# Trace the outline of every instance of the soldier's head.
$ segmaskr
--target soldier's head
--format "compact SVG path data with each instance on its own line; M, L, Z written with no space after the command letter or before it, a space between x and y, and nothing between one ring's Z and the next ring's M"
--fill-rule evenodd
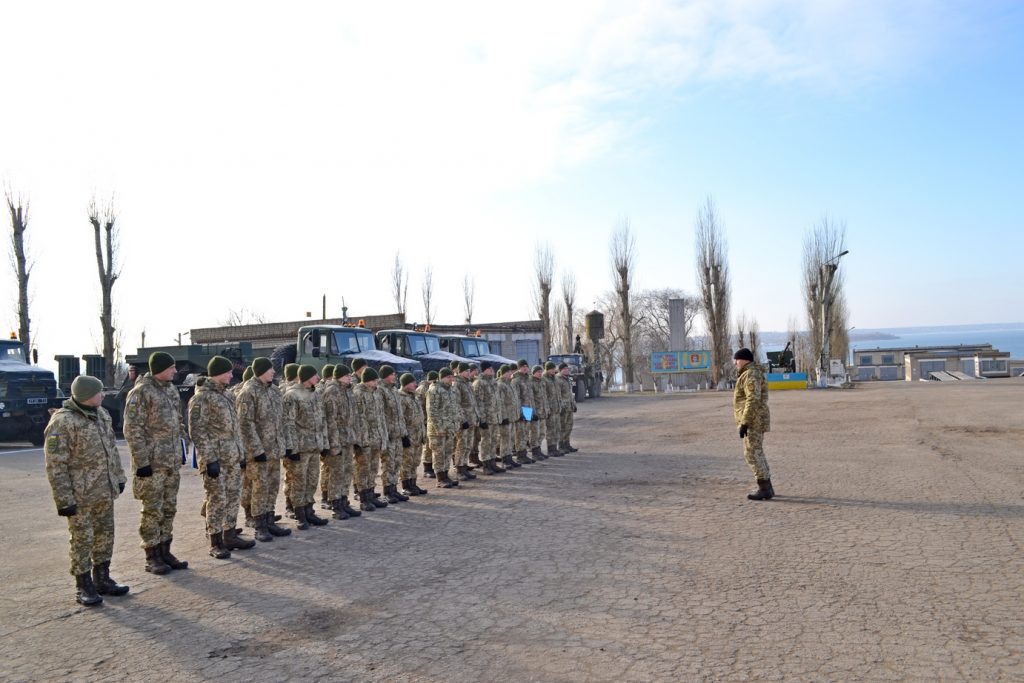
M254 375L252 367L248 365L245 369L242 375L242 382L245 382L251 379Z
M160 381L172 381L176 373L175 359L170 354L163 352L155 352L150 355L148 363L151 375L156 379Z
M460 361L456 360L452 360L449 364L449 368L454 372L452 373L458 372Z
M549 376L553 376L556 370L556 364L551 361L547 361L544 365L544 374Z
M538 379L542 377L544 371L541 365L536 365L532 367L532 373L533 377L538 378Z
M479 373L479 366L475 363L470 363L470 378L476 378Z
M253 375L259 379L262 383L267 384L271 383L274 379L275 373L273 366L269 358L263 357L257 357L253 362L251 366L253 371Z
M379 376L377 371L370 367L364 367L361 378L361 383L369 388L369 389L374 390L377 388Z
M464 378L468 379L471 371L471 367L469 363L463 362L458 363L458 371L460 376Z
M393 367L389 365L382 365L379 369L378 373L381 380L387 385L392 386L395 384L397 377L396 373Z
M356 358L352 364L352 371L356 376L361 378L363 372L367 366L366 360L362 358Z
M569 367L567 363L563 362L559 364L558 369L559 374L564 377L568 377L570 373L569 372Z
M496 374L500 378L504 378L506 374L510 371L509 366L503 363L498 369Z
M345 386L350 386L353 378L350 368L343 364L339 364L334 367L333 376L338 382Z
M295 363L289 363L284 366L284 378L286 382L294 382L298 376L299 365Z
M103 392L103 384L98 378L86 375L80 375L73 380L71 387L71 394L74 401L83 406L91 408L95 408L101 405L104 397Z
M213 381L223 386L229 385L233 377L234 366L230 360L222 356L215 356L208 362L207 371L208 377Z
M318 382L319 378L317 370L314 366L304 364L299 367L297 374L297 378L300 384L311 389Z
M328 364L323 366L322 370L319 374L323 380L333 380L333 371L335 367L333 364Z
M451 386L455 380L455 376L451 368L443 368L439 373L439 381L446 386Z
M414 376L409 373L404 373L401 377L399 381L402 390L408 393L413 393L417 387L417 383Z
M517 362L517 370L521 375L525 375L529 374L529 366L528 362L524 359L519 359Z
M737 369L741 369L750 363L752 363L754 359L752 352L747 348L740 348L734 355L734 361Z
M429 371L427 374L427 380L430 381L437 381L439 377L439 375L437 371Z
M494 377L494 369L490 362L482 361L480 365L481 373L486 377Z

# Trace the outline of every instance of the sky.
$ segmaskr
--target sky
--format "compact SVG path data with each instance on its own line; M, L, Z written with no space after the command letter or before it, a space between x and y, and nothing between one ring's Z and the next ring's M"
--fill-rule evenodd
M845 226L848 255L841 260L852 325L861 328L1019 321L1024 300L1022 207L1024 166L1024 3L999 1L735 0L584 2L204 3L2 3L3 104L0 108L0 183L28 204L32 328L44 365L56 354L89 354L100 348L99 287L87 206L113 201L120 233L120 277L114 288L115 316L126 347L173 343L179 332L221 324L232 311L248 311L274 321L318 317L325 294L329 314L373 315L395 311L390 282L396 251L410 276L407 320L422 322L421 282L425 267L433 268L438 323L463 321L463 280L473 279L475 322L536 319L532 296L535 250L545 244L554 253L556 286L567 272L578 281L578 310L589 310L611 286L608 246L614 228L628 220L637 245L634 287L696 290L693 222L702 203L713 200L727 240L733 309L768 331L804 325L800 287L803 237L825 217ZM0 278L0 322L16 330L16 282L10 270Z

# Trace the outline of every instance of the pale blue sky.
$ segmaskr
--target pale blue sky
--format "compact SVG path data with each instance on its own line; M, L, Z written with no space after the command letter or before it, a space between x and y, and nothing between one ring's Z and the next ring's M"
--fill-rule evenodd
M96 347L98 290L85 208L92 193L115 194L123 230L124 275L114 292L127 347L134 349L144 328L151 343L165 343L189 328L218 324L228 309L250 308L272 319L296 319L319 308L322 293L336 315L343 295L353 314L390 312L389 272L397 245L410 272L409 318L422 319L419 284L424 265L434 267L441 322L461 320L463 275L476 278L476 321L532 318L530 290L534 245L550 242L558 271L573 270L585 308L610 285L606 243L618 219L630 218L638 244L637 286L694 289L693 224L699 204L712 195L725 226L733 277L733 310L757 319L763 330L784 329L791 317L803 324L799 285L802 236L824 213L848 225L846 269L851 324L862 328L1019 320L1024 291L1021 213L1024 103L1024 2L705 1L526 3L491 9L483 3L400 3L364 10L324 4L182 3L157 9L137 3L7 3L0 11L6 37L0 45L5 105L0 108L0 179L31 199L34 317L41 357L92 351ZM2 285L13 303L13 278Z

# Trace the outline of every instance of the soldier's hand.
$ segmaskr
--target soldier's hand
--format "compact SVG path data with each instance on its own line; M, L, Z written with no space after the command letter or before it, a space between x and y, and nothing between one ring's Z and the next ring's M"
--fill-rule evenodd
M509 424L509 419L506 418L502 420L500 424L504 426Z
M489 426L488 422L484 421L483 421L479 423L480 428L485 430L489 428Z
M153 470L151 465L147 465L136 470L136 476L142 478L146 478L152 476Z
M354 445L353 446L354 452L359 453L361 453L363 449L363 446L356 444Z
M320 455L323 457L329 456L331 453L330 449L326 448L320 451Z
M465 430L469 429L469 423L464 421L464 422L461 423L461 430Z
M218 461L212 461L214 462L207 463L206 470L207 475L212 478L218 478L220 473L220 466Z
M119 482L118 486L119 488L119 493L123 493L125 488L125 482Z
M403 436L401 440L403 447L407 448L411 447L412 443L410 438L406 435L407 436Z
M241 458L239 464L240 469L244 470L246 467L246 460L245 458Z
M258 462L260 463L267 462L267 456L265 452L263 452L253 458L254 462Z
M59 508L57 512L59 516L70 517L75 515L77 511L77 505L73 503L71 505L61 508Z
M748 426L745 424L741 424L738 431L740 439L746 438L748 431Z
M294 462L298 462L300 459L300 455L294 452L290 449L286 449L285 457Z

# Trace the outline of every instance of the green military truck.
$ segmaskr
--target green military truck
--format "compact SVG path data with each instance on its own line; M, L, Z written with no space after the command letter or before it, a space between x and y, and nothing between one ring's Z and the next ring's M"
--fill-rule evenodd
M471 362L470 359L457 355L441 349L439 336L423 330L394 329L379 331L375 334L378 347L382 350L419 362L425 372L438 371L449 366L452 361Z
M594 397L599 396L600 386L592 367L583 354L560 354L548 356L548 360L558 365L564 362L568 365L570 382L577 401L582 401L589 396Z
M23 342L16 339L0 340L0 441L28 441L37 446L43 445L43 431L49 421L49 408L59 408L64 398L58 395L57 383L53 373L29 364Z
M465 335L439 335L441 349L479 364L482 360L491 363L495 370L502 364L507 364L515 367L517 361L491 353L488 341L482 337Z
M398 374L409 373L421 381L424 374L422 366L417 360L401 357L377 348L373 331L360 326L338 325L312 325L299 328L296 343L279 346L272 353L271 360L277 375L281 375L284 365L293 363L313 365L319 371L327 364L335 365L341 363L350 366L355 359L363 359L370 368L378 369L383 365L391 365Z

